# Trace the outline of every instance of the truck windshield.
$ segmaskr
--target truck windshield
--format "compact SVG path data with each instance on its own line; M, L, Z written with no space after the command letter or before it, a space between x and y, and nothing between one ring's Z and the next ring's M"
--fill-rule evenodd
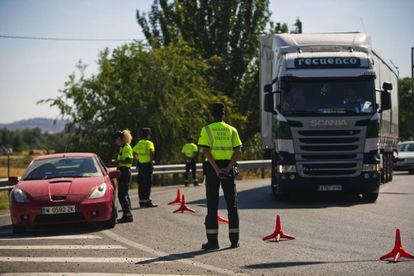
M319 79L290 79L282 80L281 85L281 113L285 115L300 115L304 116L321 115L343 115L372 114L375 110L375 89L373 79Z

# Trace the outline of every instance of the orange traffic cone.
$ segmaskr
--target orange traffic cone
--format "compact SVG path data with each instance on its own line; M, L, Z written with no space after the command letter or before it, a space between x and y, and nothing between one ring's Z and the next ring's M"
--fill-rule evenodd
M220 215L217 216L218 222L227 223L229 222L229 220L220 216Z
M280 216L278 215L277 214L276 221L275 231L271 234L263 238L263 241L274 239L277 241L275 242L279 242L281 238L291 239L295 239L294 237L283 233L283 232L280 221Z
M179 204L181 204L181 200L182 200L180 189L177 189L177 194L176 199L168 203L168 205Z
M393 258L392 261L394 262L398 262L398 260L400 257L411 258L409 259L414 259L414 256L410 254L404 250L401 242L400 231L399 229L396 229L395 245L391 252L381 257L380 256L380 260L384 260L389 258Z
M194 213L195 213L195 211L187 206L185 202L185 199L183 194L182 196L181 205L179 209L175 210L174 213L180 212L182 213L186 211L188 211Z

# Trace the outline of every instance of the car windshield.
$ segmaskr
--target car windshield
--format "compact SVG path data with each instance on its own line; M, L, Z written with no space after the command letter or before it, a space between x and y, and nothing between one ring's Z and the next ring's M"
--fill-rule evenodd
M375 89L373 79L316 79L290 79L282 80L281 85L281 113L285 115L300 115L304 116L321 115L359 115L372 114L375 110Z
M90 177L103 176L102 172L95 158L89 157L65 157L61 158L54 158L42 159L34 160L29 166L25 174L22 178L24 180L49 179L54 178L67 178Z
M404 144L400 144L399 147L399 151L402 152L414 152L414 143L406 143Z

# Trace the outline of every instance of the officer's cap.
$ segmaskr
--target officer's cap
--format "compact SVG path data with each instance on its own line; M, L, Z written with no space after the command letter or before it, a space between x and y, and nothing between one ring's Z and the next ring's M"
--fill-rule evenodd
M152 134L151 128L143 128L142 131L141 130L143 136L146 136Z
M224 104L220 102L216 102L211 105L211 111L214 113L224 113L225 111L225 106Z
M119 138L123 138L123 132L119 130L115 132L113 136L114 140L118 139Z

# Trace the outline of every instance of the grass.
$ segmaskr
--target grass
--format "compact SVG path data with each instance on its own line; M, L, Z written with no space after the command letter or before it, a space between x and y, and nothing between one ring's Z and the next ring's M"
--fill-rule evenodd
M9 208L8 192L7 191L3 191L1 192L0 193L0 210L9 209Z

